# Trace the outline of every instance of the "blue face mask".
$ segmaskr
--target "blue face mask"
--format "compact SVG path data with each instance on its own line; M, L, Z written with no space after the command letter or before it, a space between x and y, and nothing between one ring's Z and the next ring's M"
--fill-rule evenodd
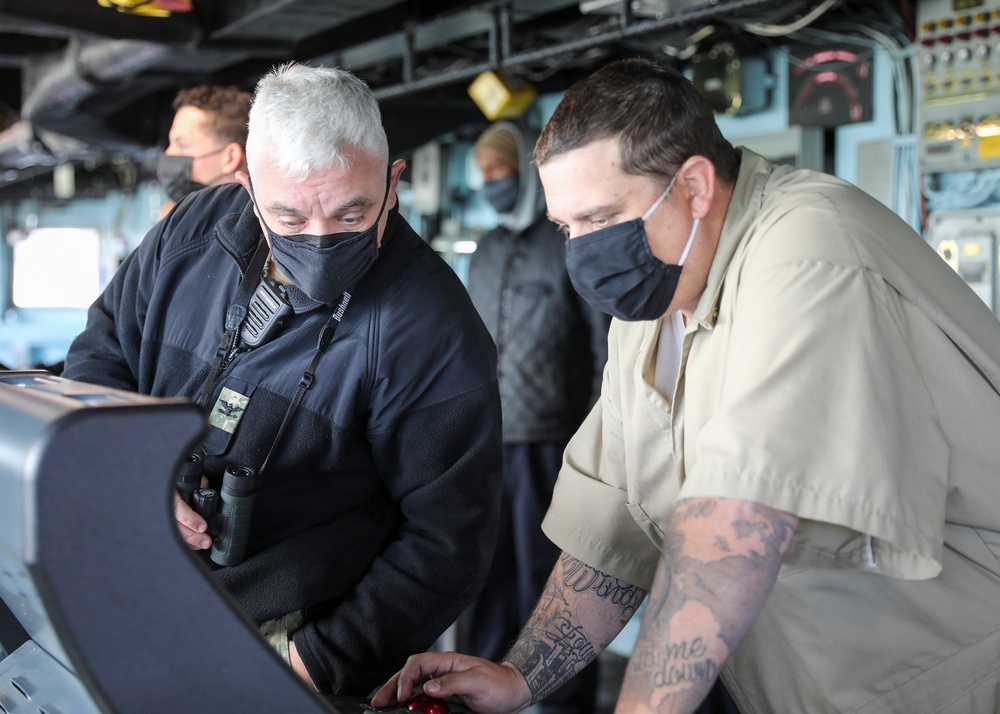
M268 227L258 206L258 212L268 235L272 257L279 268L290 281L312 299L327 305L335 305L342 294L351 290L377 259L379 222L387 201L391 168L387 173L387 185L378 216L370 228L362 232L354 231L337 232L324 235L300 234L285 236L276 233Z
M700 219L695 218L687 243L677 265L664 264L652 254L644 228L644 222L652 215L669 193L676 179L676 174L652 206L641 218L607 227L569 240L567 244L566 263L568 272L575 289L587 303L597 310L626 321L656 320L664 315L674 296L682 267L698 230Z
M519 178L516 173L508 177L484 182L482 189L483 195L498 213L506 213L512 211L516 205L519 192Z

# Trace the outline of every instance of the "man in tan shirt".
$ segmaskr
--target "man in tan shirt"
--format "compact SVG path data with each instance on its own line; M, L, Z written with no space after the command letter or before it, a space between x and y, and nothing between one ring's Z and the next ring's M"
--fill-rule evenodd
M1000 322L947 265L892 212L854 187L831 176L772 165L748 150L735 150L720 136L710 109L681 75L635 59L611 64L569 90L535 148L550 214L569 236L567 264L575 286L591 304L614 315L601 400L568 446L544 531L564 550L537 608L502 665L445 653L416 656L381 690L375 704L422 689L435 696L458 694L477 712L510 711L538 701L599 653L629 619L648 589L650 597L619 701L618 711L694 712L719 673L743 714L818 712L996 712L1000 698L1000 477Z

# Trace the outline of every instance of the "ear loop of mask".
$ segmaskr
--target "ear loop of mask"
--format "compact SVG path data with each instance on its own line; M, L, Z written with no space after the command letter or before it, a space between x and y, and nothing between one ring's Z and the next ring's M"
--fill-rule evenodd
M642 217L643 224L650 217L666 198L675 183L678 173L675 173L663 192L650 208ZM700 224L700 218L695 217L690 234L682 254L677 263L678 266L683 266L687 256L693 244L694 239Z
M654 203L642 217L642 221L645 223L648 219L656 210L666 198L673 186L676 180L678 174L675 174L671 179L666 188Z
M220 154L228 148L229 144L227 144L217 149L197 156L192 156L192 165L194 161ZM204 184L206 186L212 186L214 183L227 174L225 173L220 173Z
M690 234L683 252L677 264L677 265L682 267L691 248L700 223L700 218L696 217L694 220Z
M191 156L192 160L194 161L209 157L223 152L227 147L228 149L228 143L216 149L202 154L197 156Z

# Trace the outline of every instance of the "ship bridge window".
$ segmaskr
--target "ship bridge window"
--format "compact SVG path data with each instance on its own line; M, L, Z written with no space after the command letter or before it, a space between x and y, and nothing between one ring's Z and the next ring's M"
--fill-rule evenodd
M14 306L24 308L86 308L95 300L101 291L100 248L100 237L97 230L90 228L48 227L31 230L13 244L12 298Z

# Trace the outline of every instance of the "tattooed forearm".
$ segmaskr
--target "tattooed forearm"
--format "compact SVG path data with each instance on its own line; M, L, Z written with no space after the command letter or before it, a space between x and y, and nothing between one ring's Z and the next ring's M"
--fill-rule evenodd
M772 588L779 567L798 522L795 516L747 502L733 499L691 499L682 502L670 522L667 540L638 640L628 668L619 706L624 709L647 708L661 713L690 711L696 708L718 674L724 662L760 612Z
M719 671L719 664L708 656L709 652L708 644L701 636L694 639L671 643L659 648L647 648L633 654L633 660L640 659L635 665L636 670L651 672L653 686L658 688L673 687L687 683L713 683Z
M676 526L693 519L703 518L711 516L715 510L716 504L714 500L706 499L687 499L679 503L671 520L672 524Z
M506 660L515 666L522 673L532 694L532 703L539 701L557 688L598 656L594 646L581 628L573 624L569 611L565 611L548 622L534 618L525 627L520 638L508 654Z
M532 704L544 698L593 660L620 631L646 595L646 591L586 565L564 553L556 564L533 614L505 659L522 673L532 695Z
M646 595L645 590L588 566L564 552L560 559L565 576L564 584L576 593L583 593L590 590L621 608L621 621L623 625L629 621Z

